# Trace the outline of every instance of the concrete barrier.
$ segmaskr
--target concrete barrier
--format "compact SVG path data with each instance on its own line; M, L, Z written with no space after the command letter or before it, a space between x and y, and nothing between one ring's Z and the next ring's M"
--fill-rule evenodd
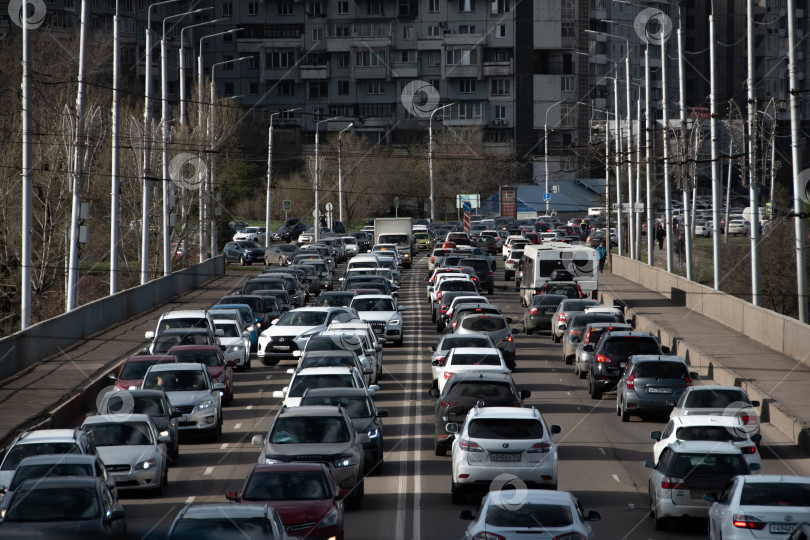
M761 307L755 306L749 302L670 273L663 269L649 266L645 263L613 254L611 272L658 293L678 304L712 319L735 331L743 334L763 345L777 352L810 366L810 325Z
M225 272L225 262L223 257L219 256L141 285L81 306L68 313L38 323L0 340L0 380L5 380L25 370L71 346L109 327L127 320L187 291L198 287Z

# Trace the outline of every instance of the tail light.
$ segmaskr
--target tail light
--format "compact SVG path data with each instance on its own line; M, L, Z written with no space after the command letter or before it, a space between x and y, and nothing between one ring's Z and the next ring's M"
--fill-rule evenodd
M431 256L430 259L431 264L434 264L435 262L435 257L433 256Z
M493 272L492 271L488 271L487 273L487 277L491 277L493 276Z
M506 263L513 264L516 262L512 259L508 259L507 258Z
M682 479L665 476L661 482L661 487L664 489L686 489L686 485Z
M754 517L741 514L734 514L732 520L733 526L738 528L758 530L761 530L765 527L766 523L761 521Z
M445 356L441 356L436 358L437 365L441 367L444 366L446 358Z
M558 317L558 322L565 322L567 319L565 312L561 312Z
M443 295L443 292L441 291L439 291L436 296L437 299L441 299Z
M551 443L547 442L540 443L535 443L525 452L530 453L545 453L550 452L551 448Z
M442 407L446 407L445 408L457 405L458 402L452 402L444 401L444 400L440 402Z
M446 314L449 306L445 305L442 305L440 308L442 314Z
M507 404L504 406L518 407L518 408L522 407L522 403L518 401L519 402L515 402Z
M445 380L449 379L453 374L455 372L449 371L444 371L443 375Z
M693 382L688 374L688 372L685 378L685 384L687 387L692 386Z
M627 389L630 389L635 390L634 380L635 378L635 373L631 374L627 381L626 385Z
M587 540L586 536L582 535L581 533L575 532L566 533L555 537L551 540Z
M740 416L740 418L744 425L748 426L751 425L756 425L760 422L759 421L758 417L755 415L748 415L744 414Z
M459 446L460 450L472 452L484 452L484 450L478 443L464 439L460 441Z
M595 357L596 362L599 363L612 363L612 360L608 357L602 354L597 354Z
M502 341L508 342L512 342L513 341L513 337L511 334L502 338Z
M752 445L750 446L741 447L740 449L742 454L755 454L756 452L756 445Z
M538 313L538 311L536 307L532 307L531 309L530 307L529 313L532 315L537 315Z

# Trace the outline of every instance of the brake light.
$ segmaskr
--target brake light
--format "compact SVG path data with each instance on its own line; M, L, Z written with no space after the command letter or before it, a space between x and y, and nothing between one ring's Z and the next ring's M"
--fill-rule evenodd
M535 443L525 452L530 453L545 453L550 452L551 448L551 443L547 442L541 443Z
M457 405L458 402L452 402L444 401L445 400L441 401L441 406L444 407L450 407L456 405Z
M666 476L662 479L661 486L664 489L686 489L686 484L683 483L682 479L675 478L668 476Z
M472 540L506 540L503 536L490 532L483 531L475 534L472 538Z
M687 374L685 378L685 384L688 388L688 386L692 386L692 381L688 374Z
M511 334L502 338L502 341L511 342L513 341L513 337Z
M565 322L567 318L565 312L561 312L558 317L558 322Z
M446 380L450 378L453 374L453 372L451 371L444 371L444 379Z
M433 256L431 256L430 261L432 264L435 263L435 257Z
M509 263L514 264L515 261L512 259L508 259L507 258L506 263Z
M472 441L466 440L461 440L459 444L460 450L474 452L484 452L484 449L477 443Z
M551 540L588 540L585 536L580 533L575 532L566 533L555 537Z
M443 314L447 313L447 310L449 306L446 305L442 305L440 308L442 314L443 312Z
M626 383L627 389L631 389L634 390L635 388L634 384L635 374L631 374Z
M750 446L741 447L740 449L742 454L755 454L756 452L756 445L752 445Z
M595 358L596 362L601 363L612 363L612 360L608 357L602 354L597 354Z
M733 526L739 528L758 530L761 530L765 527L766 523L758 520L754 517L741 514L735 514L732 519Z
M492 271L488 271L487 274L488 278L489 277L493 276L493 272Z
M444 366L446 358L445 356L441 356L436 358L436 361L439 366Z
M441 299L443 295L443 292L441 291L440 290L437 294L437 299Z
M536 307L532 307L529 311L531 315L537 315L538 313L538 311Z
M749 425L757 425L759 422L758 417L754 415L741 415L740 418L743 423L744 424L748 426Z

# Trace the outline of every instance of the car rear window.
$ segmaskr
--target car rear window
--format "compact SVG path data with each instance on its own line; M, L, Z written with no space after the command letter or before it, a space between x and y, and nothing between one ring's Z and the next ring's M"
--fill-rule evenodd
M457 336L448 336L443 342L441 348L447 350L458 347L486 347L491 346L491 342L487 336L461 335Z
M486 524L493 527L514 528L528 528L532 531L538 527L567 527L573 524L572 512L569 506L546 504L524 504L517 508L512 505L492 505L487 508Z
M177 357L179 362L186 363L200 363L210 367L219 367L224 365L223 358L214 350L206 350L202 351L192 350L176 350L170 353Z
M757 482L753 483L746 483L743 488L740 500L740 505L773 506L798 506L805 507L810 505L810 484L806 483L792 483L788 482L762 483Z
M23 458L27 457L51 454L82 454L81 450L77 444L72 442L53 442L51 443L42 443L20 444L14 445L8 452L2 464L1 470L12 470L16 469L19 463Z
M484 259L460 259L460 265L474 268L478 273L483 272L489 272L489 263Z
M485 419L473 419L470 424L468 431L470 438L493 439L542 439L544 431L542 424L537 420L529 419L487 418Z
M720 390L708 390L694 391L689 394L685 406L689 408L724 408L736 402L748 403L748 399L740 391L731 389L724 389Z
M702 453L696 454L678 453L670 462L668 474L678 478L715 478L719 476L724 477L749 474L749 469L741 454L713 454Z
M251 476L243 496L243 500L256 501L322 500L331 497L323 474L319 472L301 471L269 471L267 472L256 472ZM246 531L241 528L233 527L233 536L227 535L227 537L249 536L245 532L252 533L252 529ZM243 520L238 520L237 524L241 525ZM212 530L220 531L223 529L217 528ZM248 537L253 538L252 534Z
M71 476L94 476L93 466L86 463L50 463L48 464L41 464L18 467L15 472L9 490L16 491L21 484L26 480L34 478Z
M738 434L737 430L722 426L690 426L679 428L676 432L677 439L687 441L705 441L728 442L740 442L746 440Z
M658 344L654 339L634 337L622 337L609 339L604 343L603 352L607 354L631 355L654 354L660 354L661 352Z
M506 326L505 320L498 318L492 318L485 316L481 317L475 316L469 317L462 320L461 327L466 330L485 332L492 332L504 329Z
M513 393L509 384L505 383L472 381L467 383L466 381L455 384L448 394L448 398L469 398L505 400L513 397Z
M672 362L641 362L634 368L634 372L637 378L653 378L676 379L685 379L687 375L687 370L685 365Z
M460 365L484 365L497 366L501 364L500 359L497 354L454 354L451 361L453 365L457 366Z
M440 289L442 292L449 291L477 291L475 284L471 281L463 280L449 280L447 281L443 281L440 285Z
M561 295L551 294L546 294L544 295L536 295L532 297L531 306L539 306L541 305L546 306L556 306L560 304L565 297Z
M120 379L131 380L143 379L146 372L150 366L160 363L169 363L162 361L127 361L124 365L119 376ZM216 328L220 328L218 324Z

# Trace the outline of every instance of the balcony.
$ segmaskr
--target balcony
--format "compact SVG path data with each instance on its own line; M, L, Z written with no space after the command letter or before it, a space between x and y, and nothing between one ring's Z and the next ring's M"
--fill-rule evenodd
M318 66L301 65L299 69L300 71L300 79L304 81L313 80L325 80L329 78L329 70L327 65L316 65Z
M511 60L506 62L484 62L482 66L483 73L481 74L485 77L500 77L513 75L513 62Z
M371 79L388 79L388 68L385 66L374 66L370 67L364 66L356 66L354 69L353 78L362 80Z
M392 63L391 76L395 78L418 78L418 64L415 62L410 62L408 63Z

